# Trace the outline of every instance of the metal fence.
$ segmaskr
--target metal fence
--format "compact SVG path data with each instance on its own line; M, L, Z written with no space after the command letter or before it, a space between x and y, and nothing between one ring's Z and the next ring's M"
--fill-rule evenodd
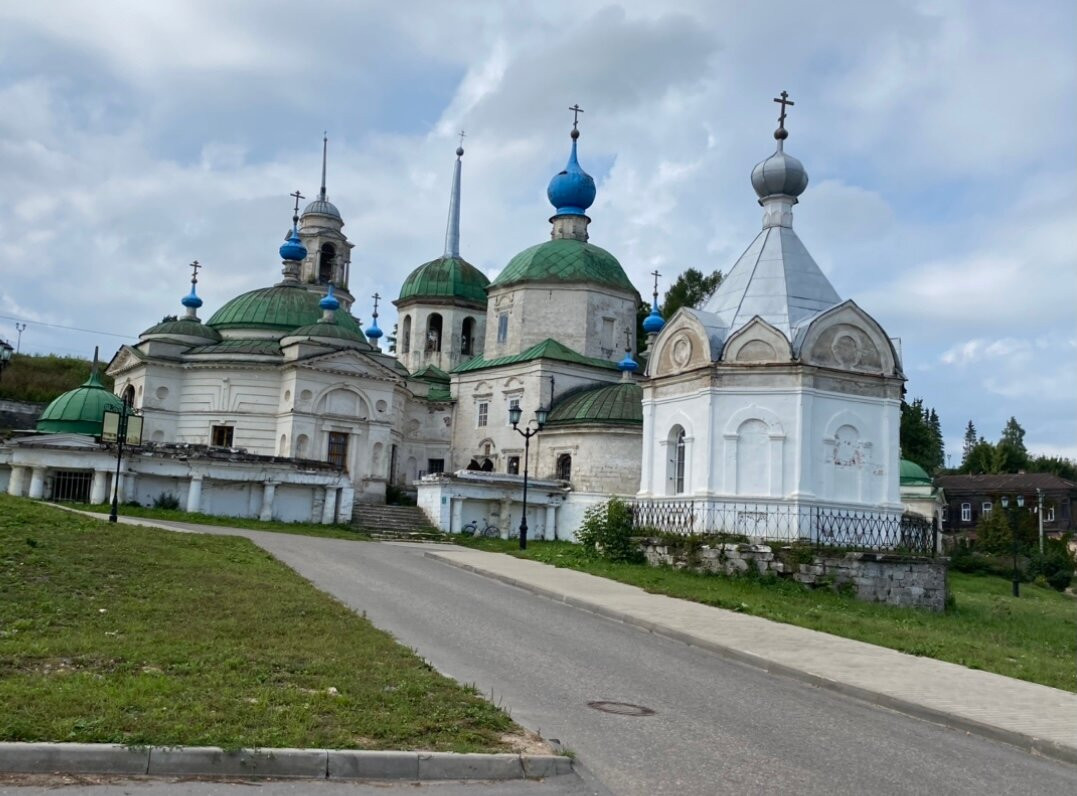
M633 527L639 530L688 535L727 535L744 538L754 543L807 543L821 548L830 547L846 550L896 552L932 556L937 550L937 528L933 522L915 515L900 515L877 512L848 510L808 505L793 505L775 502L736 503L685 500L681 501L632 501Z

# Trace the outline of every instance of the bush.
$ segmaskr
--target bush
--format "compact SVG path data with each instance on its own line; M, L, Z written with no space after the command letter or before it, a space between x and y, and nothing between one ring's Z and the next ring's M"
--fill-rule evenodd
M1037 553L1033 554L1030 560L1028 569L1031 576L1045 578L1046 584L1059 591L1064 591L1072 582L1075 563L1065 543L1054 540L1048 540L1043 554Z
M180 508L180 502L177 496L170 493L162 492L153 500L153 508L162 509L176 510Z
M594 506L585 513L582 525L577 534L577 539L589 556L617 562L642 562L645 557L633 539L632 514L631 507L624 501L616 498L612 498L604 504Z

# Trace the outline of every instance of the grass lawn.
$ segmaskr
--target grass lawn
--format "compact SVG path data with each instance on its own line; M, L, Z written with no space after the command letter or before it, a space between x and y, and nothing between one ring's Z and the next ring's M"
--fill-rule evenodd
M527 552L519 551L517 540L461 539L461 543L476 548L507 553L620 581L654 592L729 609L937 659L1077 692L1077 599L1033 584L1022 584L1020 599L1011 597L1011 583L1003 578L951 572L948 581L957 605L943 614L864 602L823 589L811 591L795 583L692 573L638 564L617 564L588 558L580 546L565 542L529 542Z
M321 524L298 522L263 521L249 518L218 516L187 512L179 509L165 509L128 505L121 505L117 513L121 516L140 517L181 522L296 534L329 538L370 540L369 534L343 524ZM65 507L109 515L111 508L110 504L85 504L63 503Z
M502 735L519 731L507 715L470 690L438 674L422 660L245 539L170 532L127 525L112 526L28 500L0 496L0 740L110 742L129 744L446 750L451 751L510 751Z

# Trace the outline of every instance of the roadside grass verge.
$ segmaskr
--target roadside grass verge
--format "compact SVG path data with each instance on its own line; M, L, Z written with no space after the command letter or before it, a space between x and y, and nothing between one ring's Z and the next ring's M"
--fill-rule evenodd
M511 752L501 736L520 731L507 715L471 690L443 677L413 653L245 539L173 532L127 525L112 526L29 500L0 496L0 741L106 742L133 745L213 745L225 747L308 747Z
M286 533L327 538L370 540L370 535L344 524L320 524L301 522L264 521L249 518L207 515L195 512L189 513L179 509L166 509L129 505L121 505L118 512L119 516L127 516L199 524ZM111 509L110 504L87 504L65 503L60 505L69 508L108 515Z
M567 567L640 587L646 591L681 598L883 646L911 654L929 657L1071 691L1077 691L1077 599L1043 587L1022 583L1020 598L1011 597L1009 581L999 577L950 572L948 582L956 604L943 614L866 602L825 589L811 590L793 582L693 573L643 564L613 563L589 558L581 546L567 542L529 542L527 551L520 551L516 540L460 539L459 543L473 548L506 553L562 567Z

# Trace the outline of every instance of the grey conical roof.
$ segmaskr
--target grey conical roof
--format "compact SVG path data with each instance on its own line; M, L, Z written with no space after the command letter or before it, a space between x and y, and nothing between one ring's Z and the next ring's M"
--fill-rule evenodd
M840 297L790 226L768 226L763 229L729 272L704 309L718 317L722 325L731 333L742 327L757 315L781 331L792 341L794 328L804 319L841 302Z

